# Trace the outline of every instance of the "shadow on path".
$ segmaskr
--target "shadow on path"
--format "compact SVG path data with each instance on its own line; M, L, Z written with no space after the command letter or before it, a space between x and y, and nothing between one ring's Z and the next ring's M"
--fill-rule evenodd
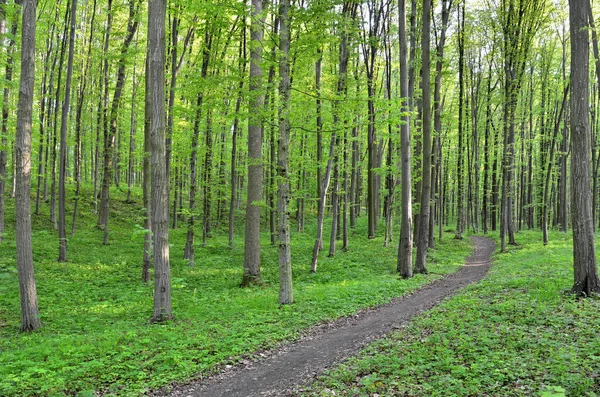
M203 381L175 387L174 389L155 392L152 396L222 397L283 396L290 393L292 388L310 383L327 368L357 353L369 343L381 338L422 312L431 308L447 297L469 284L479 281L484 277L491 265L491 255L495 249L495 242L488 237L470 237L474 245L474 251L463 266L455 273L425 286L416 291L411 295L395 299L391 303L359 315L341 320L342 325L322 333L285 345L265 359Z

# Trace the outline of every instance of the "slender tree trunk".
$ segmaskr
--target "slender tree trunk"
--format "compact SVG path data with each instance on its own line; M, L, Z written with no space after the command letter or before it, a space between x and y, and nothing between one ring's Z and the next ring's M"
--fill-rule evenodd
M21 332L35 331L41 327L34 273L32 248L30 199L31 141L32 110L35 78L35 49L36 27L36 0L22 0L22 12L21 69L18 107L17 112L16 145L16 239L17 265L21 306Z
M458 127L458 137L457 170L457 220L455 238L462 239L462 234L464 231L464 225L463 182L464 178L463 175L464 169L463 165L464 135L463 127L464 113L463 105L464 101L464 21L465 17L464 12L464 7L458 6L458 13L460 30L458 34L459 60L458 72L459 76L459 101L458 110L459 114Z
M231 177L231 192L229 214L229 247L233 249L235 206L237 191L237 170L236 166L237 158L237 141L240 128L239 127L239 117L243 96L242 92L244 84L244 80L242 77L238 85L238 95L235 108L235 117L232 132L231 163L230 171ZM244 24L242 30L242 44L239 50L239 68L243 76L246 70L245 66L246 54L246 28Z
M279 110L279 133L277 169L278 181L278 201L277 206L279 243L278 244L279 270L279 304L293 304L292 274L290 240L290 232L288 206L290 190L289 169L290 123L289 117L290 101L290 75L289 52L290 42L289 19L288 15L290 6L290 0L281 0L279 9L280 29L280 36L279 75L280 79L279 94L280 101Z
M135 135L137 128L137 124L135 115L136 111L136 100L138 83L136 80L136 59L134 58L132 77L132 94L131 101L130 124L128 163L127 180L128 186L126 202L128 203L132 203L131 192L134 182L134 162L135 140Z
M145 231L144 238L144 247L142 273L142 281L147 284L150 280L150 268L153 263L152 257L153 253L152 212L152 193L151 188L152 184L151 155L152 150L151 139L151 115L152 99L150 95L145 95L144 122L144 145L143 168L143 179L142 183L143 195L143 199L145 210L144 227ZM146 53L145 71L144 75L145 93L149 92L150 85L149 82L149 57Z
M213 158L213 142L212 119L212 109L207 106L207 117L205 141L205 153L203 178L203 208L202 247L206 246L207 238L211 237L212 211L212 180Z
M336 250L336 240L339 223L339 158L336 150L334 147L333 170L333 187L331 195L332 217L332 222L330 238L330 243L328 257L334 257ZM339 146L339 138L336 134L336 138L335 147L338 148Z
M552 167L556 145L556 141L564 109L565 108L569 90L568 84L564 91L562 103L559 112L558 116L555 122L554 130L549 150L548 161L546 168L546 173L545 180L542 212L543 216L543 222L542 226L543 236L543 244L548 245L548 205L550 186L552 174Z
M441 162L441 144L442 122L442 115L443 105L441 99L442 80L443 60L448 22L453 0L444 0L442 3L441 17L442 23L436 50L437 54L436 59L436 70L434 92L434 126L435 136L434 140L435 166L434 172L432 178L432 190L431 199L432 206L435 201L435 189L441 170L440 166ZM433 249L434 241L434 226L435 212L432 207L431 213L429 240L429 244ZM441 195L440 193L437 202L438 207L441 201ZM441 221L439 227L442 228Z
M204 96L202 89L198 94L196 104L196 111L195 115L190 158L190 176L189 199L189 206L190 214L188 220L188 228L186 236L186 245L184 251L184 258L189 261L190 266L195 265L195 249L194 245L195 235L195 211L197 180L197 155L201 118ZM208 74L208 69L209 65L213 39L208 23L205 32L201 71L201 76L204 80Z
M488 233L488 203L490 202L491 190L489 181L490 159L490 137L491 119L492 115L491 108L491 102L492 86L491 82L492 78L492 66L490 62L487 79L486 104L486 114L484 138L484 176L483 187L482 218L482 226L484 235ZM492 48L492 56L494 53L494 48Z
M165 115L165 28L166 0L150 0L148 12L148 56L149 92L145 95L150 95L152 104L150 114L150 121L152 181L152 218L154 262L154 308L152 322L161 322L172 318L170 272L169 247L169 217L168 176L166 172L166 155L165 140L166 136Z
M109 190L111 182L113 178L113 159L115 156L115 141L117 134L117 127L118 115L125 79L126 56L139 24L139 20L136 16L138 9L136 6L136 0L129 0L129 16L127 26L127 32L121 48L117 71L116 75L117 79L110 109L110 116L108 126L105 125L103 172L101 199L101 213L100 217L103 221L104 233L104 238L103 242L106 246L109 242L109 229L108 224L109 216L110 194Z
M64 21L64 28L61 45L60 56L58 67L58 84L55 92L53 129L52 138L51 161L52 165L51 178L50 209L50 221L53 225L54 229L58 229L58 225L56 211L57 203L56 199L57 181L56 177L57 159L57 154L56 150L58 141L58 121L59 107L61 102L60 99L62 88L62 78L64 57L67 40L69 11L67 6ZM59 168L61 160L59 157ZM59 155L60 157L60 149L59 147ZM59 230L59 236L61 234Z
M241 285L244 287L249 285L262 283L260 271L260 220L261 208L259 203L261 198L263 174L262 157L262 129L263 123L260 115L264 106L264 95L262 91L262 48L265 19L263 11L264 4L262 0L252 0L251 51L249 94L248 147L248 184L244 255L244 273Z
M321 184L323 179L322 172L322 161L323 163L322 154L323 151L322 146L322 128L323 130L322 113L321 88L322 62L323 58L321 48L317 49L319 57L315 65L315 81L317 98L316 99L316 117L317 161L317 197L321 197Z
M109 173L111 168L109 162L111 158L108 146L108 132L107 127L108 111L109 73L108 50L111 37L112 23L112 8L113 0L108 0L107 11L106 9L107 17L103 47L103 52L105 55L103 63L103 92L100 98L97 117L98 123L96 141L96 149L94 197L95 202L97 202L97 188L99 176L100 164L100 137L103 132L104 135L103 159L104 161L104 172L107 173L106 168L108 163ZM101 196L98 221L98 226L107 230L108 227L109 207L109 191L110 177L107 175L103 175L101 190ZM104 232L104 242L107 244L108 232Z
M417 254L414 271L417 273L427 273L426 262L428 248L429 232L430 201L431 187L431 154L432 150L431 127L431 104L430 81L430 26L431 4L431 0L423 0L422 21L422 35L421 39L422 57L422 90L423 94L422 103L422 121L423 161L421 203L421 210L419 218L419 233L417 243Z
M39 114L40 128L40 140L38 152L38 162L37 181L36 192L35 215L39 215L40 203L42 198L45 199L45 192L42 191L42 187L45 183L46 179L45 175L46 169L48 141L44 147L45 132L46 114L51 112L51 107L49 103L47 81L50 67L51 69L50 75L53 75L57 57L56 56L52 57L53 61L50 62L51 56L53 51L54 43L53 37L56 24L53 24L48 41L48 49L44 58L44 64L45 64L40 96L40 110ZM44 151L46 153L46 157L44 161Z
M13 70L13 56L15 44L15 39L17 32L17 17L15 17L12 23L11 30L11 38L9 41L7 51L7 58L5 72L5 81L3 91L3 98L1 126L0 135L1 135L0 164L0 243L3 241L5 229L5 195L7 174L6 170L8 157L8 141L7 137L8 131L9 106L10 96L10 88L12 80ZM6 0L0 1L0 36L6 35L6 15L5 10L6 4Z
M398 253L397 269L401 277L406 279L412 277L413 273L412 268L412 251L413 247L412 214L411 150L410 137L410 103L405 99L401 107L402 117L402 122L400 127L401 143L401 166L402 188L402 206L401 229ZM409 98L407 54L406 21L406 0L399 0L399 36L400 58L400 97L403 98Z
M93 36L94 31L97 1L94 0L90 25L90 32L87 53L80 84L77 103L75 127L76 141L75 148L74 163L74 176L76 187L74 197L74 204L71 231L71 236L75 235L77 217L81 183L82 147L81 129L83 108L84 101L87 83L87 77L91 60L91 56Z
M179 16L175 15L172 20L170 35L171 43L170 53L171 57L170 64L170 76L169 93L167 114L166 147L166 168L168 179L170 175L172 152L173 115L174 112L175 96L177 78L178 54L178 30L180 22ZM175 225L177 215L176 211L173 211L173 222ZM170 193L170 188L168 185L167 189ZM177 14L178 10L175 11Z
M73 66L76 20L77 0L72 0L70 12L71 16L70 25L69 44L65 90L65 96L62 109L61 118L60 158L58 203L59 209L59 252L58 261L63 262L67 260L66 214L65 208L66 192L65 188L66 170L66 163L67 129L68 117L70 106L71 87Z
M335 130L332 133L329 148L328 160L323 178L320 192L317 222L317 230L311 264L311 272L315 273L317 269L318 256L321 245L326 197L330 182L337 139L337 134ZM348 35L345 27L342 27L341 34L341 39L339 47L339 63L337 89L337 94L342 96L346 91L346 76L349 57L348 46ZM344 1L342 13L343 17L353 19L356 14L357 4L348 1ZM338 109L334 109L334 125L337 126L339 122L339 118ZM336 233L334 229L331 233Z

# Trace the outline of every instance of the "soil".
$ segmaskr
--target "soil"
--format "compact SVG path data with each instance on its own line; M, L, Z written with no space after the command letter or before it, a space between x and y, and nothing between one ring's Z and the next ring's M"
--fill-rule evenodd
M425 286L410 295L395 299L388 304L372 309L362 311L353 316L343 318L331 323L322 325L312 330L304 337L297 341L285 344L271 352L259 352L256 360L243 360L239 366L225 366L221 372L213 376L183 385L176 385L149 393L150 396L200 397L222 397L287 396L313 381L328 368L356 354L368 344L384 337L420 313L434 307L444 299L467 285L481 280L486 274L491 265L491 255L495 249L495 241L485 237L470 237L474 245L474 252L457 272Z

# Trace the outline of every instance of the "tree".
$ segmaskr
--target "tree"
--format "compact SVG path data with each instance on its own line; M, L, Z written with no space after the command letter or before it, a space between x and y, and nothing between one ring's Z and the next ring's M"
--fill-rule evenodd
M190 265L194 265L195 257L195 250L194 246L195 238L195 220L198 161L197 159L198 143L200 132L201 115L204 101L204 90L202 87L197 95L193 132L191 144L190 165L189 209L190 215L188 218L188 228L186 236L186 244L184 250L184 258L188 260ZM207 77L213 39L210 28L210 24L206 23L204 41L202 51L201 77L203 81ZM209 130L206 134L212 134Z
M589 12L588 0L569 0L571 47L571 99L570 103L571 115L571 145L572 149L571 172L573 232L574 282L572 291L577 294L587 295L600 292L600 283L596 264L595 243L591 203L590 170L590 153L591 131L589 117Z
M513 214L514 192L515 156L515 118L519 95L527 62L534 36L544 21L546 10L546 2L537 0L501 0L499 13L503 36L502 48L504 67L504 110L503 114L504 152L502 162L502 189L500 233L502 251L506 251L506 239L508 236L509 244L515 244Z
M279 91L280 96L279 115L279 134L277 168L278 184L278 193L277 210L279 243L278 247L279 265L279 304L293 304L291 255L290 248L290 231L288 207L290 190L289 169L290 123L289 117L290 105L290 64L289 59L290 37L289 16L290 0L281 0L279 10L280 34L279 76L280 80Z
M464 199L463 189L464 178L463 176L464 166L463 155L464 149L463 138L464 134L463 130L464 110L464 41L465 9L463 3L458 8L458 23L459 27L458 38L459 63L458 68L459 81L458 116L458 142L457 167L457 221L455 238L462 239L462 234L464 230L464 208L463 197Z
M5 82L3 90L3 97L1 126L0 135L0 203L0 243L3 241L5 228L5 196L7 173L8 149L8 123L9 113L10 87L12 82L13 70L13 56L15 44L15 38L17 31L17 18L12 22L11 33L11 37L8 44L7 53L7 59L5 73ZM6 35L6 0L0 1L0 36Z
M252 20L251 27L249 101L248 140L248 183L244 255L244 273L241 285L246 286L262 283L260 272L260 224L262 183L263 177L262 154L262 122L261 115L264 104L264 93L262 89L262 46L264 31L265 15L263 11L264 5L263 0L252 0Z
M136 17L139 10L140 4L136 4L136 0L129 0L129 15L127 25L127 32L121 47L117 70L117 79L110 109L110 114L108 111L108 99L105 97L104 122L104 142L103 165L103 173L101 191L101 202L99 220L99 224L104 228L104 245L109 243L109 222L110 186L112 182L114 170L113 163L115 147L115 138L117 134L117 121L125 80L126 56L139 24L139 18ZM108 96L108 70L105 70L105 75L106 85L104 95ZM106 40L108 42L110 29L108 29ZM109 44L105 41L105 50ZM105 68L108 68L108 64L105 60ZM112 0L108 0L110 5Z
M406 0L399 0L399 35L400 57L400 95L403 100L402 115L402 123L400 127L401 141L401 164L402 186L402 207L401 230L398 252L398 271L403 278L408 278L412 277L412 251L413 247L412 214L411 168L410 125L409 106L408 99L409 95L408 88L407 42L406 31Z
M316 272L317 268L318 256L321 246L321 242L323 230L323 224L325 209L326 197L330 182L337 139L337 135L336 130L333 130L329 146L328 160L323 178L321 182L320 194L318 206L317 227L317 232L313 250L311 265L311 272ZM339 46L339 64L337 84L337 94L341 96L346 92L346 77L349 58L348 37L347 19L352 20L355 18L357 10L357 3L350 1L344 1L342 12L342 19L341 40ZM334 124L336 127L339 123L339 113L334 109Z
M428 248L429 236L430 199L431 189L431 156L432 150L431 127L431 106L430 73L430 28L431 0L423 0L422 21L422 35L421 39L422 57L422 119L423 123L422 127L423 157L422 185L420 213L419 220L419 231L417 239L417 255L415 265L415 273L427 273L426 264L426 260Z
M67 260L66 214L65 210L66 190L65 184L66 174L67 128L70 105L71 84L73 71L74 46L76 22L77 0L72 0L70 12L71 14L70 25L69 44L65 90L65 97L63 103L61 118L60 152L59 156L60 160L59 173L59 198L58 202L59 210L59 219L58 224L59 228L59 254L58 261L63 262Z
M25 332L37 330L41 327L38 305L33 263L30 200L31 156L31 140L32 114L35 74L36 9L37 5L37 0L23 0L22 8L21 70L17 119L16 142L16 233L17 263L21 302L21 331Z
M148 87L147 95L151 96L150 127L151 149L152 187L152 225L154 249L154 311L151 322L161 322L172 318L170 272L169 249L169 215L168 178L166 171L166 149L165 90L165 40L166 0L150 0L148 11Z

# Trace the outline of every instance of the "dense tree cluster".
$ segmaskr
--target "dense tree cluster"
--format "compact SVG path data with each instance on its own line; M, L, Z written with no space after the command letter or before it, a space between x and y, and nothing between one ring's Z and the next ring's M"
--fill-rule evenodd
M38 217L42 205L50 205L50 224L59 230L59 262L68 260L67 210L71 211L71 235L77 232L77 214L82 184L93 186L93 199L104 238L98 244L110 244L111 188L128 189L128 203L146 208L146 239L139 255L143 281L148 282L154 263L155 299L153 322L171 318L169 255L183 255L192 266L198 263L197 249L201 249L214 232L227 226L232 246L236 213L246 216L243 286L260 284L260 234L265 228L279 249L281 304L293 303L290 244L291 225L303 233L306 217L316 217L316 235L312 263L306 258L306 270L316 272L319 252L324 247L323 222L332 221L328 255L337 255L337 240L348 251L357 217L367 216L369 239L383 234L386 247L394 239L395 219L400 219L398 270L402 277L413 276L413 243L416 248L414 272L426 273L427 252L435 245L436 229L451 228L460 239L464 232L499 232L503 246L517 243L520 228L542 228L546 244L548 227L574 230L575 292L588 294L599 289L593 244L595 225L600 224L598 176L600 165L600 56L590 0L571 0L570 4L540 0L492 0L480 5L458 0L367 0L191 1L90 0L4 1L0 3L1 62L4 67L0 159L0 236L4 229L4 201L8 195L16 196L19 278L23 296L23 330L39 328L31 252L30 198L34 198L33 213ZM182 226L188 227L185 252L169 252L168 229ZM593 49L593 68L589 68L589 41ZM590 84L590 69L596 73L597 81ZM196 232L201 233L201 248L195 240Z

